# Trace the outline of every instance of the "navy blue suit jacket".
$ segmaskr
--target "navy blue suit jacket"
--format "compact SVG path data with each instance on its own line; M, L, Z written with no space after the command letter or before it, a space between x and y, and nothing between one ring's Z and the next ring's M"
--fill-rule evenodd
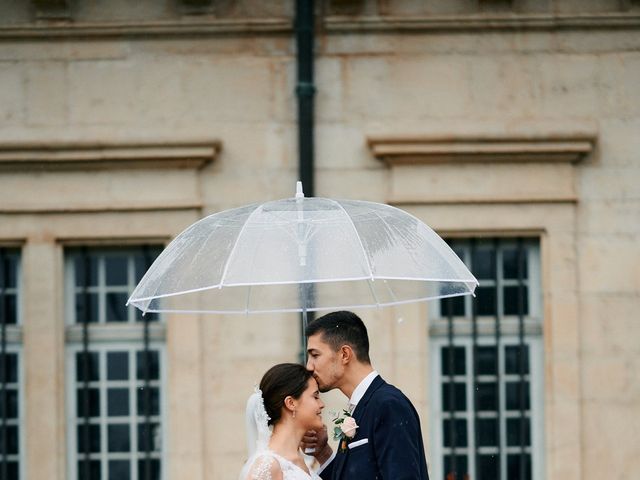
M377 376L367 390L352 414L359 427L346 452L338 451L334 459L320 474L322 480L428 480L427 466L418 414L409 400L400 390L384 381L381 377Z

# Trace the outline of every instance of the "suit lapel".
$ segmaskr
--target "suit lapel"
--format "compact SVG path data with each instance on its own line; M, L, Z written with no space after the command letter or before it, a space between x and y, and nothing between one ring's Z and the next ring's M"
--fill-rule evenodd
M356 422L359 426L366 410L367 405L372 396L381 386L385 384L384 380L378 375L373 381L356 407L352 415ZM341 478L342 471L348 458L349 450L343 453L338 452L334 461L335 461L333 479L338 480ZM358 437L357 433L354 438ZM358 431L360 433L360 427Z
M362 417L370 400L373 395L381 386L385 384L385 381L378 375L374 379L369 387L366 391L362 398L358 403L353 413L353 417L355 418L357 424L359 425L359 421Z

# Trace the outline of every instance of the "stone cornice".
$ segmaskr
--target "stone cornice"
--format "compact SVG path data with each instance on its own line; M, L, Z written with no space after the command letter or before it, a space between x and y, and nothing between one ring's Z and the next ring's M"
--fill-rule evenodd
M74 38L145 37L204 36L231 35L255 35L292 34L293 30L292 19L265 18L263 19L194 19L166 21L120 22L91 23L85 22L46 24L30 24L7 26L0 26L0 39L20 39L49 40L57 38Z
M169 203L160 205L156 204L151 204L147 205L138 203L117 205L109 204L76 205L68 206L63 205L46 207L38 206L8 205L4 204L0 205L0 214L7 215L15 214L20 215L30 214L35 215L79 214L96 213L124 213L141 212L145 213L162 212L172 212L202 210L204 206L201 202L194 203Z
M440 16L389 16L353 17L331 16L326 18L324 22L325 30L330 33L362 33L377 32L400 33L405 32L410 33L436 31L453 31L537 30L548 31L552 30L631 29L640 29L640 13L594 13L592 14L514 14L490 15L485 14Z
M544 163L555 162L576 163L593 150L597 138L594 134L562 136L558 135L525 137L509 135L499 136L461 136L439 137L424 136L418 137L382 137L372 136L367 139L370 148L374 156L391 166L402 164L463 163L488 162L540 162Z
M187 168L200 169L215 159L221 148L221 142L212 141L172 142L127 142L111 143L89 142L40 142L0 143L0 170L21 171L42 170L114 169L147 168L157 169L168 168Z
M539 196L541 197L525 196L518 198L499 198L498 196L485 198L472 197L466 198L459 196L452 198L441 198L429 200L429 199L422 200L395 198L386 202L393 206L396 206L401 208L419 205L476 205L506 205L523 204L527 205L538 204L573 204L578 203L578 198L574 195L564 195L566 196L549 197Z
M640 29L640 13L625 13L559 14L513 14L491 15L485 14L438 16L330 16L323 18L323 31L330 33L355 33L384 32L390 33L442 31L546 30L599 29ZM235 19L204 18L200 17L161 21L125 22L65 22L0 26L0 40L11 39L49 40L57 38L102 38L117 37L132 38L189 36L246 35L293 35L293 19L283 18Z

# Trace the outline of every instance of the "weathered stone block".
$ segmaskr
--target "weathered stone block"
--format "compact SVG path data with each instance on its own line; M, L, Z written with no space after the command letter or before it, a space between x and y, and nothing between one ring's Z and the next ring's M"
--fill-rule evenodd
M4 125L19 124L23 121L24 113L24 98L25 94L23 78L23 68L12 62L0 62L0 123Z
M325 59L319 59L316 64L315 69L315 76L316 92L315 101L317 106L316 121L319 123L334 123L343 120L344 116L344 103L346 99L344 97L343 88L345 81L345 75L343 63L341 58L330 57Z
M175 314L167 318L167 364L169 365L167 379L167 408L170 413L166 427L171 433L168 437L169 444L166 448L176 455L168 465L172 476L188 475L192 478L202 478L204 466L203 450L205 427L201 417L204 402L203 389L203 360L202 349L205 345L200 343L201 319L195 316Z
M478 111L498 113L502 116L524 117L533 116L539 107L539 93L536 79L537 73L537 62L528 56L508 55L497 58L493 56L486 55L474 59L470 64L470 78L471 98L470 107Z
M582 389L584 401L589 402L596 401L605 405L632 404L640 402L640 386L634 380L637 375L637 355L627 355L599 353L601 354L590 354L582 356L582 366L581 364L583 382Z
M640 198L636 199L600 201L598 199L581 201L578 208L579 228L580 234L589 235L606 235L613 236L638 235L640 232L640 224L637 220L640 216Z
M586 294L580 300L582 348L586 355L606 355L636 357L640 354L640 323L637 319L640 302L635 294L622 295L614 293L615 294Z
M26 69L26 120L29 124L38 125L62 125L67 123L67 97L68 93L67 86L66 64L59 62L40 62L29 65Z
M189 114L188 118L193 122L222 123L252 123L268 120L270 112L270 102L273 92L272 84L273 78L266 60L255 58L239 60L232 58L219 57L185 62L178 75L184 92L189 92L184 101Z
M536 86L539 102L535 114L552 117L566 116L568 111L572 117L589 117L597 114L598 98L596 87L596 76L597 68L594 57L587 56L565 55L539 55L537 59L537 69Z
M582 416L584 423L584 464L582 468L582 477L586 480L595 480L605 477L623 479L632 478L640 467L640 457L637 453L637 435L640 428L640 408L638 402L631 405L625 405L606 403L599 402L585 402L582 408L583 412ZM602 388L606 388L606 384L602 384ZM611 472L614 465L615 473Z
M574 198L572 165L512 164L491 164L491 177L482 176L487 166L483 163L474 164L464 163L459 165L453 162L442 165L424 165L416 166L410 165L393 167L390 179L392 202L450 202L463 200L467 202L514 201L530 201L550 199L570 201ZM483 177L482 182L476 180Z
M354 119L374 118L387 119L403 116L403 112L412 111L415 120L426 118L461 116L469 103L470 93L468 78L468 64L462 59L446 59L438 56L410 57L396 57L385 58L351 58L346 64L347 79L345 86L346 107ZM371 92L377 92L385 97L385 102L371 102ZM415 78L420 78L421 82L414 82Z
M135 83L135 72L138 67L130 63L117 61L98 61L94 62L74 62L69 65L68 75L69 107L70 123L78 125L125 125L135 121L131 114L137 106Z
M640 199L640 189L638 189L638 182L640 179L640 165L632 165L616 167L612 166L606 169L588 166L580 170L577 177L578 181L578 189L580 196L588 199L609 200L614 201L618 199L623 201Z
M618 236L607 236L606 235L579 240L580 257L578 266L581 280L581 290L584 294L605 293L623 293L630 294L640 292L640 257L636 239Z
M637 118L602 119L600 123L600 138L598 144L598 148L601 152L599 165L603 167L614 166L627 167L638 166L638 153L640 150L640 136L634 134L640 130L640 119ZM586 190L585 194L590 193Z

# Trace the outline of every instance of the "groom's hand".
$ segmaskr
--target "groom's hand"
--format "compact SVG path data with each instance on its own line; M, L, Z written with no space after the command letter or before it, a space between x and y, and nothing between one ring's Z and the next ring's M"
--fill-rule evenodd
M321 465L329 459L332 454L332 450L328 443L327 427L325 425L322 430L318 431L310 430L305 433L301 442L301 447L303 451L314 449L312 454Z

